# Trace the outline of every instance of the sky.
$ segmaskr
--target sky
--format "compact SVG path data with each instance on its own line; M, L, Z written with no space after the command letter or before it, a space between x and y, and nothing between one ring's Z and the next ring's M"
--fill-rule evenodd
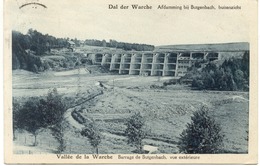
M217 9L219 3L215 4L211 1L204 0L191 2L192 1L159 0L155 1L147 0L130 0L128 1L116 0L28 0L10 0L8 6L10 18L9 21L11 29L26 33L30 28L35 29L40 32L58 37L63 37L76 38L81 40L90 39L106 40L113 39L118 41L134 43L142 43L156 45L193 44L217 43L240 42L249 42L249 18L248 6L230 1L225 3L225 5L242 5L242 10L190 10L157 9L158 5L176 6L189 5L210 5L214 4ZM142 5L148 5L154 8L150 10L116 9L108 9L109 4L118 5L118 6L135 4ZM43 4L48 8L44 8L38 5L28 5L20 9L18 8L22 5L30 2L35 2Z

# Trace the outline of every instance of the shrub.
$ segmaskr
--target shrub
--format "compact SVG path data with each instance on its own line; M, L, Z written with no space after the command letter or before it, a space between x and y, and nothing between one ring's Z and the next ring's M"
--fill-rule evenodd
M224 135L221 134L221 128L209 114L209 111L207 107L202 107L201 109L195 112L191 118L192 122L188 124L186 129L184 130L180 136L181 137L179 142L178 145L179 150L181 153L194 154L198 153L199 154L207 154L220 153L221 151L221 147Z
M86 123L86 120L85 119L81 114L74 110L74 111L71 112L72 117L79 123L82 124Z
M87 137L90 143L94 148L96 152L97 155L98 153L98 146L101 142L101 134L98 127L97 126L94 122L91 122L82 129L81 134L82 136Z
M192 87L195 87L199 89L200 90L204 88L203 85L204 87L202 80L197 79L193 79L192 83Z

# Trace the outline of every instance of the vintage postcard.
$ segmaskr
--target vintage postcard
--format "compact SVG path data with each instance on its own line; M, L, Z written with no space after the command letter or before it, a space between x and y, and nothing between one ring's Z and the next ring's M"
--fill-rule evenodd
M4 141L5 163L10 164L254 164L258 163L257 118L257 54L257 0L210 1L206 0L131 0L127 1L119 0L4 0L4 124L5 130Z

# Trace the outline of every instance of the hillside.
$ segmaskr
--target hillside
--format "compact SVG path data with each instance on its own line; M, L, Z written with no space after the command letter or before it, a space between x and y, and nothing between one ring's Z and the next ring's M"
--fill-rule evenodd
M222 130L225 135L223 143L223 153L248 153L248 143L247 139L248 128L249 92L205 91L192 91L187 87L179 85L171 85L166 87L166 89L155 89L153 85L162 85L167 78L161 78L159 82L157 77L149 77L118 75L97 75L81 70L80 82L76 73L71 71L63 71L59 72L51 71L38 74L22 70L15 70L13 73L13 93L14 101L21 103L25 102L29 97L45 97L50 88L57 88L58 92L63 96L67 104L75 105L80 104L66 111L65 120L69 123L66 129L64 137L67 143L65 154L89 154L93 153L90 143L80 135L81 127L70 115L72 110L79 112L87 119L93 119L99 127L102 135L102 140L99 147L100 154L130 154L134 153L134 147L127 144L127 139L124 134L126 127L125 123L130 116L136 112L140 112L145 118L145 123L150 134L143 141L144 145L149 145L158 147L158 154L174 154L179 153L177 145L181 134L191 120L192 113L202 106L208 106L217 123L221 124ZM30 132L16 130L16 138L13 151L16 154L40 154L55 153L58 145L57 141L52 137L49 130L44 130L38 134L38 139L39 145L35 147L32 144L34 139ZM84 100L101 91L104 92L100 95L95 97L90 100ZM98 82L102 82L103 86L102 88Z
M233 51L242 51L249 50L249 43L245 42L241 42L239 43L229 43L211 44L196 44L178 45L171 45L157 46L155 47L155 51L186 51L184 50L191 51L228 51L226 52Z

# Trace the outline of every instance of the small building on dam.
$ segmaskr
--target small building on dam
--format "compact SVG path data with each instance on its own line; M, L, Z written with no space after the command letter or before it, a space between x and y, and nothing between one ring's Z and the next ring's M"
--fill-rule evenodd
M225 44L208 44L186 45L182 45L160 46L156 47L154 51L147 52L135 51L123 51L92 53L87 53L88 58L91 59L92 63L96 65L101 65L108 68L111 71L117 72L120 74L138 75L155 76L163 76L182 77L187 73L187 69L193 65L197 62L202 63L207 63L213 61L227 59L231 57L235 57L242 58L242 57L246 51L249 51L249 43L229 43Z

